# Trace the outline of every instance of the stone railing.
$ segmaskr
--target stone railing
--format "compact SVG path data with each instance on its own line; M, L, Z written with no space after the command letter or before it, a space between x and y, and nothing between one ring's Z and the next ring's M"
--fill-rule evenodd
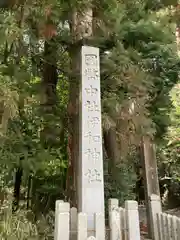
M70 204L62 201L57 201L56 204L55 223L55 227L54 240L106 240L104 239L113 240L140 240L139 216L138 211L138 205L136 201L125 201L125 208L120 208L117 199L109 199L109 226L105 228L105 221L103 213L95 214L95 227L93 231L89 231L87 227L87 215L84 213L78 213L76 208L70 208Z
M162 212L157 214L157 218L158 234L155 240L176 240L180 239L180 218L179 218L175 216L170 215Z

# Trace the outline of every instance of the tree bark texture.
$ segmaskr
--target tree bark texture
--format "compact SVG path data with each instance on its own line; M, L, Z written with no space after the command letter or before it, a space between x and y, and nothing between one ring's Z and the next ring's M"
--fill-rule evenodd
M43 81L42 81L44 96L43 102L46 107L50 106L51 108L56 102L56 86L58 81L57 66L57 61L56 56L57 46L54 39L52 39L48 41L45 41L44 48L44 57L43 76Z
M78 185L77 185L79 157L79 137L78 139L79 131L79 86L81 78L80 72L81 60L80 55L81 57L81 48L82 44L81 44L83 39L92 36L92 9L90 8L80 12L75 9L72 10L69 22L70 27L71 31L72 41L72 45L69 50L69 53L71 61L70 65L71 71L71 75L69 89L68 117L68 131L69 135L68 140L69 141L68 146L68 161L69 163L67 175L67 183L66 187L67 191L67 197L70 201L73 206L77 206L77 191Z
M19 207L20 195L20 189L22 180L23 170L20 166L19 168L17 168L15 175L14 190L14 197L12 209L14 213L15 212L17 211Z
M143 170L144 178L145 198L147 211L148 229L149 236L151 237L153 236L153 232L151 218L151 202L150 204L151 195L154 194L160 196L159 184L157 167L156 154L155 150L155 146L152 139L148 136L143 136L141 143L140 149L142 166Z
M28 178L28 185L27 200L27 209L30 209L32 206L32 186L33 180L32 182L32 177L31 174Z
M50 124L56 111L57 96L56 95L56 88L58 80L57 65L57 57L56 59L57 46L56 42L54 38L50 39L52 40L45 41L44 48L44 56L43 61L44 61L42 77L42 88L41 97L42 95L41 103L41 107L42 115L44 118L44 128L41 133L41 139L44 144L45 147L49 147L54 145L55 143L56 145L55 136L56 136L55 127L52 128L52 124Z
M104 130L104 143L105 147L109 162L108 164L109 174L111 174L115 177L113 173L116 171L114 171L116 168L117 164L119 164L120 160L120 153L117 141L116 134L116 129L112 127L107 130Z

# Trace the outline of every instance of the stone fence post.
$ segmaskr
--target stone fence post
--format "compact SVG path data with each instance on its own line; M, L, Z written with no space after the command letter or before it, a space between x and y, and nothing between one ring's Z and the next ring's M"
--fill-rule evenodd
M78 229L77 236L77 240L87 240L88 234L87 218L87 214L83 213L78 213Z
M95 215L95 235L96 239L101 240L105 240L105 219L104 214L100 213L98 214L97 212Z
M127 240L140 240L140 233L139 218L138 207L138 203L135 201L126 201L125 204L126 217L127 227Z
M58 200L56 201L55 216L55 225L54 240L69 240L70 232L70 227L69 229L70 221L70 205L69 203Z
M110 240L114 240L119 239L121 240L121 232L120 223L121 225L120 219L121 221L120 216L119 202L118 199L109 199L108 203L109 219L110 236Z
M77 227L78 217L77 208L73 207L70 209L70 239L73 240L77 240Z
M151 223L150 221L151 226L152 238L152 240L159 240L158 227L158 213L161 213L162 212L161 201L160 197L158 195L152 194L150 197L149 202L150 200L150 217Z

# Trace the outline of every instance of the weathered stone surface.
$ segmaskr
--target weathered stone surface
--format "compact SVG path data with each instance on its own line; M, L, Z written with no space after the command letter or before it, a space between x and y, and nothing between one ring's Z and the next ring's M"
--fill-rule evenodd
M77 240L86 240L87 238L87 215L84 213L79 213L78 216L78 229L77 236Z
M130 240L140 240L140 235L139 218L138 209L138 205L136 201L126 201L125 204L126 217L127 227L127 231L128 231L127 235L127 239Z
M70 232L69 225L70 217L69 215L70 207L69 203L66 203L62 201L56 201L56 205L55 220L55 226L54 239L57 240L61 240L61 239L65 240L69 240Z
M72 207L70 210L70 231L71 231L70 235L70 239L73 240L77 240L77 225L78 221L77 208Z
M93 47L83 46L81 54L82 64L81 73L82 77L80 89L80 120L81 118L79 129L80 129L79 134L80 138L79 149L79 160L78 182L79 186L78 199L78 212L88 213L88 229L94 229L95 225L94 214L97 213L104 213L104 192L103 169L102 144L101 115L101 109L100 86L100 78L99 55L99 49Z
M90 236L90 238L89 236L87 240L97 240L94 236Z
M104 214L102 213L98 213L96 214L95 215L95 235L96 239L101 240L105 240L105 229Z

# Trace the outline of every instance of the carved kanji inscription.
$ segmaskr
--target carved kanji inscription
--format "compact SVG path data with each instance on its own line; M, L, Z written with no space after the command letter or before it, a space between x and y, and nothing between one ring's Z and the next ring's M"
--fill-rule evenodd
M97 55L91 54L86 54L85 57L85 63L86 65L90 65L93 66L91 65L96 66L97 64Z
M91 131L89 131L85 136L85 138L88 138L90 144L93 143L99 143L101 138L100 139L100 135L93 135Z
M88 112L94 112L92 111L99 112L100 111L100 107L99 106L96 102L97 101L87 101L85 105L88 110Z
M88 148L90 149L86 149L88 150L84 153L88 156L88 160L98 161L100 158L100 154L99 150L98 152L96 148L92 149Z
M98 80L98 76L88 76L87 79L88 77L88 81L93 81L91 82Z
M102 182L101 175L101 173L96 169L88 169L87 173L85 173L85 175L88 179L89 184L90 183L95 182Z
M95 223L94 217L94 213L104 213L104 192L103 169L102 137L101 120L101 110L100 75L100 66L99 49L94 47L88 46L82 46L81 57L81 81L79 95L79 125L79 147L79 151L78 178L77 191L79 202L79 208L81 212L87 212L87 221L88 229L94 229ZM96 204L94 204L94 199L96 199Z
M85 74L88 78L88 80L90 76L91 77L97 78L99 76L99 72L97 68L89 68L91 67L85 69Z
M90 87L86 88L85 89L86 93L91 96L96 96L98 92L98 89L93 87L91 84Z
M98 117L90 117L89 115L88 120L88 124L89 128L93 128L100 123L100 118Z

